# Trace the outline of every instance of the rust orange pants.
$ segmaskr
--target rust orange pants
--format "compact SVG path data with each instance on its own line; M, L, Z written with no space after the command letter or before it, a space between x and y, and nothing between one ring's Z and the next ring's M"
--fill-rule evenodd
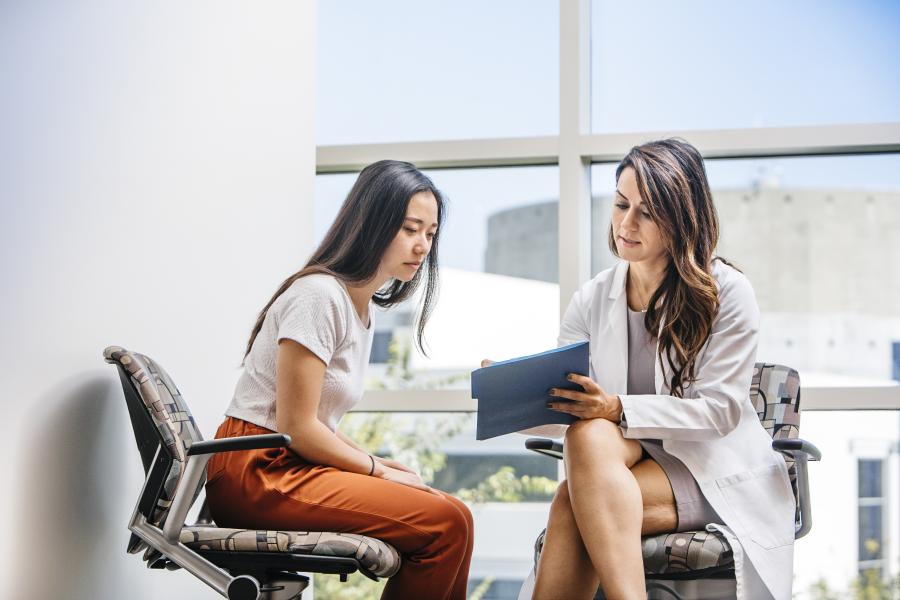
M288 448L218 453L209 461L207 495L212 516L220 527L356 533L378 538L394 546L402 556L401 569L386 585L382 600L465 600L469 566L473 547L473 523L470 511L461 501L447 494L437 495L378 478L308 463ZM216 438L272 433L266 429L229 416L217 431Z

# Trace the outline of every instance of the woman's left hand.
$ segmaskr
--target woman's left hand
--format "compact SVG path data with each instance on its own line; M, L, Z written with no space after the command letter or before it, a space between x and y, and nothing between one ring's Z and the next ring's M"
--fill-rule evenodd
M418 475L416 471L409 467L397 461L391 459L379 457L374 457L378 462L388 467L398 470Z
M621 402L618 396L608 394L595 382L591 378L581 375L572 373L567 376L569 380L581 386L584 392L553 388L548 393L558 399L549 401L547 405L550 409L570 414L582 419L603 418L615 423L619 423L622 410Z

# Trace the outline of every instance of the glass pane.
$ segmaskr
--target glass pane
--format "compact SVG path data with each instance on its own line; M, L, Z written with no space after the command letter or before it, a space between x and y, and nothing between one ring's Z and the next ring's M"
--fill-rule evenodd
M806 0L797 1L719 2L712 0L681 2L594 0L592 12L592 129L597 132L654 131L900 121L900 74L896 67L896 57L900 55L900 3L879 0L849 2Z
M524 436L508 435L481 442L475 440L475 415L462 413L351 413L341 422L341 430L371 452L396 459L418 470L425 481L464 500L472 509L476 534L469 584L470 594L481 585L486 598L513 599L532 566L534 541L546 524L550 500L557 486L557 461L524 449ZM359 577L342 586L337 585L337 578L316 575L316 595L328 598L378 598L376 591L383 586Z
M370 362L368 388L373 389L432 388L468 388L468 373L479 366L481 358L505 359L546 350L556 346L559 313L557 208L558 167L512 167L429 171L429 175L448 198L448 215L440 237L441 295L425 331L428 357L423 356L413 347L414 319L418 298L372 316L377 336ZM356 178L356 174L317 176L315 231L319 240L323 236Z
M859 525L858 544L859 560L862 561L882 558L883 552L882 517L882 506L859 506Z
M882 490L882 470L883 460L864 459L858 461L858 494L860 499L867 498L879 498L883 495Z
M900 331L900 241L896 233L900 228L900 154L885 155L813 157L771 159L711 160L705 161L721 224L718 253L732 262L746 274L753 285L762 314L758 359L796 367L806 385L843 386L890 381L893 376ZM605 247L614 182L614 165L595 165L592 172L594 203L594 270L605 268L613 260Z
M559 13L557 0L541 0L524 3L514 0L440 2L416 0L373 2L362 0L343 0L318 3L317 143L321 145L471 138L552 135L558 133Z

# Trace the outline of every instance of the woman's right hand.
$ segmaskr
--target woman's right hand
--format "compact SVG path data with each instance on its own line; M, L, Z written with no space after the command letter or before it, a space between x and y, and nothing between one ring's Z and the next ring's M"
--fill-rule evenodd
M488 359L483 359L481 362L481 367L483 368L489 366L495 362L495 361Z
M381 472L377 475L383 479L432 493L440 496L441 494L436 490L426 485L418 474L411 472L398 469L381 464Z

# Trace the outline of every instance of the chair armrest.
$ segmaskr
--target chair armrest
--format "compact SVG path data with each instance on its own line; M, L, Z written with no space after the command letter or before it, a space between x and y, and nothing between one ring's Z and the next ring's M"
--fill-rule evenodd
M287 447L291 442L290 436L283 434L263 434L248 436L225 438L196 442L190 446L187 452L188 456L211 454L224 452Z
M798 452L806 455L807 460L817 461L821 460L821 451L811 443L805 440L799 439L777 439L772 442L773 449L777 451L790 454L795 457Z
M543 438L528 438L525 443L525 447L530 450L558 459L563 459L563 443L551 439Z
M170 544L178 544L185 519L194 499L195 493L205 476L206 466L214 453L257 449L286 447L291 441L290 436L282 434L263 434L257 435L218 439L196 442L187 450L188 459L177 485L170 509L162 528L163 535Z
M809 460L817 461L821 460L821 451L811 443L801 439L777 439L772 442L773 449L789 456L793 459L797 477L796 488L800 524L795 526L795 540L803 537L810 531L812 524L811 506L807 464Z

